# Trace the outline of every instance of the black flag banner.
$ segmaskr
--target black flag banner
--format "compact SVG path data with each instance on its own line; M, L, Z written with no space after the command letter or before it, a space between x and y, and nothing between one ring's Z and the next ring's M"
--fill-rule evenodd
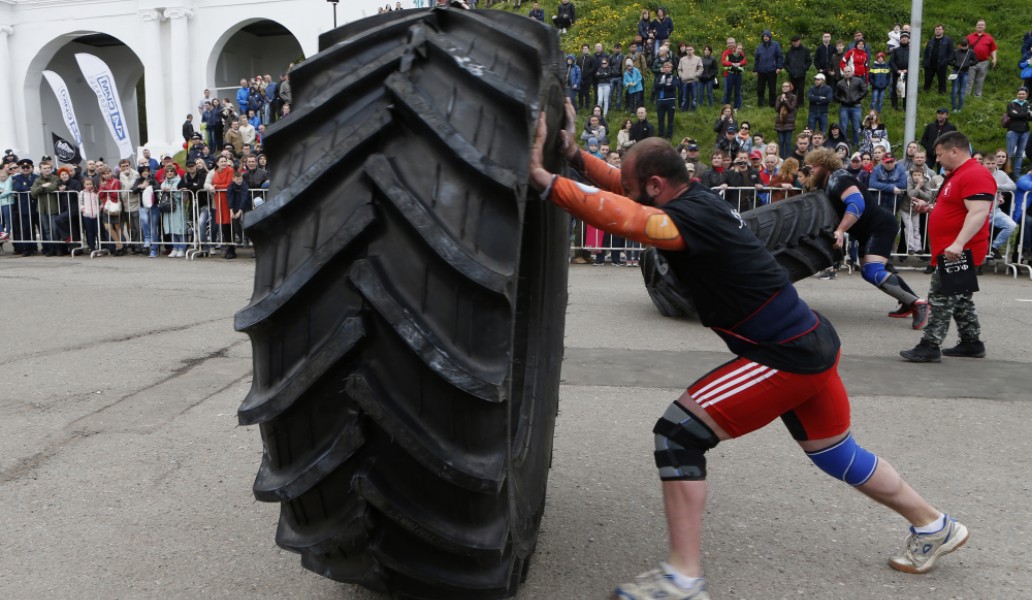
M82 159L78 148L70 142L52 132L54 153L57 159L62 163L71 164L75 165L80 163Z

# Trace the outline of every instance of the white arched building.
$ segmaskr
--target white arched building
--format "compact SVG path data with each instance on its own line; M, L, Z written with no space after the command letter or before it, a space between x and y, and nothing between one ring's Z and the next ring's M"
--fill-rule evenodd
M268 73L276 80L290 63L318 52L318 36L334 27L334 5L327 0L0 0L0 81L7 89L6 100L0 103L0 149L12 148L20 155L35 158L52 153L51 132L72 141L54 95L41 73L48 69L61 75L69 89L88 157L117 157L117 146L105 127L96 97L88 86L73 56L81 51L96 55L106 62L114 75L134 146L146 145L156 152L182 147L181 127L188 112L198 121L197 105L205 87L222 97L234 97L240 79ZM336 6L338 26L374 14L387 0L341 0ZM412 0L402 0L403 7L412 8Z

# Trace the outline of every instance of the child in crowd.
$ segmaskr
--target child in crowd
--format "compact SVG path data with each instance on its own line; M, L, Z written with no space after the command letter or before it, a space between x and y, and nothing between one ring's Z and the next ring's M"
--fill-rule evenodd
M243 171L239 170L234 173L232 181L228 187L226 193L232 219L234 231L242 231L242 221L244 213L250 205L250 191L248 186L243 177ZM224 255L226 259L236 259L235 245L231 243L228 246Z
M902 221L904 235L907 247L908 254L912 255L922 252L921 215L912 211L912 203L915 198L929 203L933 202L936 194L931 182L927 180L924 168L916 167L911 170L906 193L899 204L899 214Z
M93 179L87 177L83 179L82 185L83 189L79 193L79 197L78 204L83 228L90 253L97 249L97 240L99 232L98 219L100 212L100 198L98 193L95 188Z

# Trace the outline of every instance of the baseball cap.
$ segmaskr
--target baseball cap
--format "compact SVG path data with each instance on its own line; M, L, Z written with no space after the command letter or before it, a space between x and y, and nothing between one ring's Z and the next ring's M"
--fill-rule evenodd
M877 56L878 59L882 59L885 57L885 53L883 52L878 52L876 56Z
M884 164L885 163L892 162L896 160L892 153L885 153L882 158L882 163Z
M162 153L161 157L159 158L162 160L171 159L172 157L170 154L166 153Z
M852 155L850 159L851 161L860 162L862 161L861 155L858 151Z
M762 159L763 157L762 153L758 150L752 150L749 155L750 160L751 159Z
M826 78L826 76L822 73L818 73L815 75L815 79L825 80Z
M689 143L685 148L689 151L697 151L700 149L699 148L698 144L693 143Z
M726 128L726 133L730 132L731 133L736 133L738 129L737 128L736 126L730 126Z
M940 107L936 112L938 113L936 114L943 113L949 113L949 111L948 109L944 107Z

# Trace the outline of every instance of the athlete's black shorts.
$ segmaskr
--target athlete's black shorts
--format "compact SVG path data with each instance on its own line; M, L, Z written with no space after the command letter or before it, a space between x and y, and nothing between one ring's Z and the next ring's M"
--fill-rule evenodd
M899 228L894 216L879 208L874 208L881 213L868 227L868 231L856 234L855 238L858 243L859 249L858 253L861 258L866 255L874 255L889 258L896 243L896 239ZM854 233L850 231L852 237Z

